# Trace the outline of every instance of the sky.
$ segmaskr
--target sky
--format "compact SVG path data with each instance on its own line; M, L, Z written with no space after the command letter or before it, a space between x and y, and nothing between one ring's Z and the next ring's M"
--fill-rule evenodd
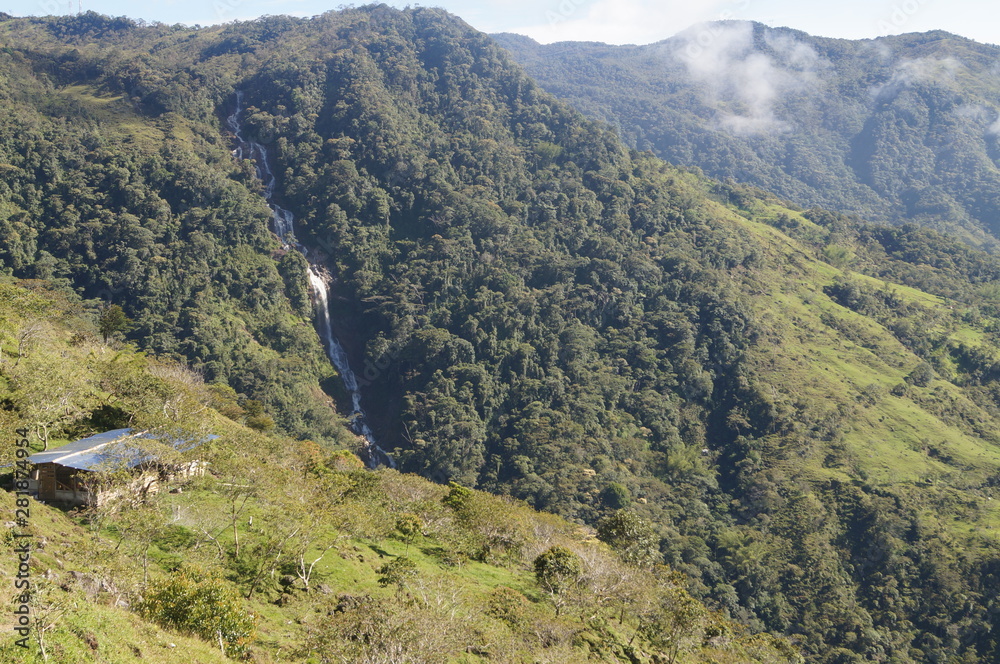
M756 20L774 27L792 27L817 36L857 39L941 29L987 43L1000 44L1000 5L994 0L508 0L440 0L436 2L412 3L387 0L387 4L402 7L408 4L443 7L484 32L513 32L529 36L543 43L567 40L599 41L614 44L645 44L665 39L699 22L725 19ZM207 25L251 19L268 14L312 16L338 7L322 0L148 0L138 5L132 0L0 0L0 9L16 16L75 13L80 8L114 16L122 15L153 21Z

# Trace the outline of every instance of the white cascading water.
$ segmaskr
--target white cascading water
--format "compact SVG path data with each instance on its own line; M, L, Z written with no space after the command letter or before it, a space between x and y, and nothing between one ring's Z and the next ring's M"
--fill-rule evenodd
M276 180L271 169L266 148L259 143L245 138L242 134L241 117L243 110L243 93L237 91L235 111L227 117L227 126L235 135L237 147L232 152L237 159L251 159L255 165L256 173L264 188L264 196L272 211L274 230L285 246L296 249L307 259L309 284L315 296L319 333L324 341L328 356L340 374L347 390L351 394L353 411L351 421L353 428L365 441L365 450L369 466L376 467L381 463L396 468L392 457L378 446L361 404L361 393L356 376L350 367L347 353L334 335L329 310L329 285L320 274L320 270L309 259L308 250L296 240L294 230L294 216L292 212L276 204L273 199Z

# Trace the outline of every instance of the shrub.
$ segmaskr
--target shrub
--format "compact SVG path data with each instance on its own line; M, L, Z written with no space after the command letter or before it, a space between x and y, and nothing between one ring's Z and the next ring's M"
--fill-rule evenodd
M414 562L405 556L401 556L390 561L381 566L376 572L380 575L377 582L384 587L391 585L396 585L401 591L411 577L417 576L417 568Z
M416 536L421 533L423 524L419 517L413 514L402 514L397 518L395 526L396 530L401 534L406 544L406 551L408 555L409 545Z
M908 383L921 387L927 387L934 377L934 371L930 364L926 362L921 362L906 378Z
M256 616L245 608L241 599L235 588L220 578L207 574L195 568L185 568L174 573L165 579L151 583L137 607L138 614L165 627L196 635L209 641L219 643L226 655L243 658L249 654L249 645L256 635Z
M510 627L516 629L522 627L527 621L527 613L528 601L523 594L511 588L504 586L497 586L490 594L487 601L487 615L507 623Z

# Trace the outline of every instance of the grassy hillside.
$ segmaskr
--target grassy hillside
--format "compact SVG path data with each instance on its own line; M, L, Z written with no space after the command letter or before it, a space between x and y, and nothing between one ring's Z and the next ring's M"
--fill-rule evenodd
M595 538L595 532L516 503L458 487L445 487L392 471L368 472L353 454L255 432L221 415L218 391L196 379L186 368L145 357L129 347L109 346L93 337L93 325L55 292L4 283L0 300L3 424L8 442L25 422L23 395L33 402L46 396L24 385L21 372L55 361L74 363L79 386L100 395L80 433L88 433L110 403L115 403L133 426L180 428L189 433L216 431L220 437L187 454L211 464L207 476L174 483L171 490L143 497L127 489L99 506L68 511L31 501L27 523L5 525L0 570L9 595L19 568L16 548L30 542L30 617L33 630L29 648L21 649L11 629L12 612L21 602L5 602L0 661L7 662L255 662L468 662L574 661L795 662L801 659L787 642L764 635L753 635L689 597L679 576L646 556L625 561L633 536L602 536L622 553ZM42 307L53 314L29 348L12 349L17 338L10 328ZM548 550L564 551L567 567L536 574L532 563ZM131 479L110 468L102 473L107 487L125 486ZM0 501L5 518L14 519L15 493L2 491ZM128 382L133 400L127 407L113 380ZM109 377L108 367L130 367L128 376ZM640 531L649 533L649 525L624 511Z
M784 634L813 662L987 660L996 657L996 613L997 341L999 262L993 257L919 226L881 227L816 208L804 210L756 189L711 180L626 148L614 134L546 94L490 39L441 11L373 6L304 19L275 17L201 30L136 24L100 16L2 21L0 35L11 63L12 130L5 157L18 175L0 197L10 209L4 267L17 278L43 278L90 306L117 302L136 323L127 339L158 356L184 357L205 376L214 410L266 431L269 417L294 438L351 446L320 390L336 396L309 321L302 263L269 235L253 164L233 160L223 122L242 91L246 135L267 145L278 180L276 196L299 219L298 236L331 276L334 324L354 363L381 447L392 449L403 470L511 497L593 528L627 508L652 525L633 546L682 573L692 595L753 631ZM132 381L76 391L42 403L79 402L74 416L30 414L28 374L11 365L9 406L57 439L89 425L95 406L112 421L130 418ZM276 596L281 573L259 567L282 542L251 537L264 555L238 554L220 522L207 540L181 558L219 557L244 594ZM293 469L264 514L284 514L341 494L356 476L315 478L335 485L299 501ZM248 468L223 450L212 466L231 474L220 486L242 487ZM300 462L295 444L263 454L277 470ZM107 151L100 167L81 162L62 144ZM557 622L577 615L550 583ZM671 630L652 618L640 631L649 639ZM426 525L449 514L407 506ZM254 450L271 444L244 432L237 445ZM211 486L189 495L210 511ZM145 138L163 134L167 143L152 154ZM440 488L420 492L440 511ZM4 351L13 358L20 323ZM456 550L483 557L482 544ZM125 290L98 290L103 279ZM187 576L177 584L212 583Z

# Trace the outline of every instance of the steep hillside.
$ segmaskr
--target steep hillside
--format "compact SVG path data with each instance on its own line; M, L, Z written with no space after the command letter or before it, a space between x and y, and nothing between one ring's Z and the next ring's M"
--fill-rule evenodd
M701 167L709 176L751 183L807 206L818 205L880 221L909 221L958 234L973 243L994 246L999 233L1000 201L997 197L1000 150L1000 85L997 46L979 44L941 31L858 41L818 38L796 31L743 22L720 22L698 26L662 42L646 46L613 46L591 43L562 43L543 46L517 34L495 36L543 87L593 117L611 123L632 146L653 152L672 163Z
M719 183L626 148L614 135L543 92L491 39L439 10L374 6L303 19L276 17L206 29L139 25L98 16L3 21L0 34L12 70L11 103L25 126L9 136L8 161L23 174L0 197L11 207L8 236L22 242L3 264L18 277L38 277L121 304L138 325L128 337L145 348L184 356L212 381L229 381L236 407L262 400L284 430L304 437L325 421L295 414L302 403L284 380L315 396L322 379L332 375L308 324L304 264L266 233L266 212L252 164L232 158L225 122L242 92L241 131L268 148L275 198L298 218L297 236L330 277L334 328L351 356L379 442L409 471L527 500L533 506L593 525L627 507L652 523L658 557L685 574L690 592L752 629L787 634L812 662L989 660L996 657L997 535L997 351L1000 261L930 230L874 226L818 209L803 210L750 187ZM57 148L77 135L136 159L101 169ZM192 276L187 299L173 298L161 275ZM126 290L101 293L90 279L107 274ZM91 173L107 185L58 189ZM115 183L133 183L110 200L90 201ZM249 357L229 351L234 339L254 340ZM328 418L326 440L343 440L343 429ZM34 139L32 121L60 139ZM132 249L144 251L122 267L114 259Z
M92 486L102 486L101 503L66 511L0 491L5 523L0 551L0 575L9 596L20 583L0 622L0 661L10 664L116 662L412 662L651 662L680 657L685 662L792 664L802 660L785 640L752 634L692 599L676 573L654 561L655 542L648 524L623 509L595 532L506 500L454 486L448 488L393 471L369 472L354 455L253 431L221 415L240 411L224 389L206 385L189 369L101 339L94 321L80 314L74 301L38 285L0 282L0 419L7 443L2 449L0 477L7 485L17 441L34 408L66 406L66 400L35 374L63 364L60 386L88 416L76 424L77 436L99 430L112 409L138 430L168 429L196 439L211 431L220 435L176 460L208 463L208 475L165 483L157 494L138 494L132 476L110 461L87 477ZM11 624L24 616L30 633L14 634ZM24 325L34 325L30 343L21 343Z
M265 404L283 430L299 436L334 442L339 430L336 412L321 386L336 396L337 376L327 362L313 328L304 261L294 252L285 252L268 229L270 213L259 193L253 170L234 161L209 105L210 122L172 112L146 112L103 80L113 76L139 76L141 58L122 41L139 30L128 20L91 16L32 22L74 42L85 42L81 49L53 45L51 33L45 38L24 37L27 48L12 48L10 37L1 37L0 102L4 110L0 119L0 261L6 274L54 281L84 296L92 307L115 303L134 321L130 336L155 353L185 359L211 382L221 381ZM185 32L158 27L149 31L180 37ZM0 33L16 24L0 22Z

